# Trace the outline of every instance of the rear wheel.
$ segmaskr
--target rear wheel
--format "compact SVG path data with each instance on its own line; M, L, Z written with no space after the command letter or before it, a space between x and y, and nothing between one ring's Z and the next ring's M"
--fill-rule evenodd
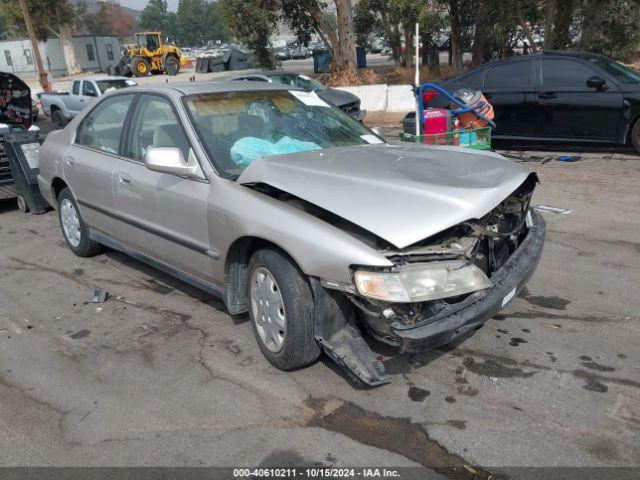
M136 77L143 77L148 75L150 71L150 64L146 58L140 57L134 57L131 62L131 69L133 73Z
M81 257L88 257L99 253L101 249L101 245L91 239L89 235L89 230L81 216L76 202L70 189L67 187L60 192L58 199L58 211L61 228L67 244L74 254Z
M180 65L179 60L174 56L168 56L165 61L165 72L169 75L173 76L178 74L179 73Z
M61 129L64 128L67 123L67 121L60 110L55 110L52 114L52 119L56 126Z
M253 330L262 352L269 362L281 370L292 370L306 366L318 358L320 354L320 348L314 337L313 322L314 302L309 283L304 275L286 255L276 249L266 248L258 251L252 256L249 267L250 314Z
M640 119L638 119L634 124L631 131L631 141L632 145L638 153L639 151L640 153Z

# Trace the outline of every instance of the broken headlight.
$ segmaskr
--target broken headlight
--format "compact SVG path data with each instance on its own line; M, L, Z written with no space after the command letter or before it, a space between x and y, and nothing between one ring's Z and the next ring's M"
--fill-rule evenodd
M456 296L491 287L492 283L482 270L475 265L466 263L462 261L442 261L405 266L396 272L377 272L361 270L356 271L354 275L355 285L359 294L373 299L391 302L422 302Z

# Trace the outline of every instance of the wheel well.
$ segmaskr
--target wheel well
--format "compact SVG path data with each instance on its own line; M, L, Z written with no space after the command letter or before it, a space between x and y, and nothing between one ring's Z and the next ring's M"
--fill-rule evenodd
M258 237L247 236L238 239L229 247L225 263L225 293L224 298L226 306L229 312L234 315L243 313L248 311L249 305L248 279L249 271L248 266L252 255L258 250L269 247L279 250L285 254L288 258L293 258L289 254L280 247L272 242Z
M60 110L60 108L59 107L55 105L51 105L51 108L50 109L52 116L55 111Z
M62 190L63 189L67 187L67 184L61 178L57 177L55 177L52 182L52 191L57 202L59 195Z
M628 124L628 126L625 139L625 144L628 145L633 145L632 142L632 135L633 129L635 125L639 120L640 122L640 114L637 114Z

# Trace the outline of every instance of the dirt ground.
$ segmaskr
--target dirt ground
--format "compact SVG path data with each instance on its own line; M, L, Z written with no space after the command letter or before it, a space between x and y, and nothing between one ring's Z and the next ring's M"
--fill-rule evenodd
M372 341L392 378L392 384L373 389L356 389L332 363L324 359L299 372L276 371L261 355L246 317L231 318L220 301L112 250L90 259L76 258L64 244L55 212L37 216L19 214L12 201L0 203L0 465L89 466L124 465L204 466L287 465L415 466L427 468L420 478L473 478L470 468L480 477L549 478L543 470L517 467L640 467L640 193L640 157L627 152L582 152L579 162L526 162L541 178L533 202L572 210L568 215L546 213L548 236L540 266L524 294L472 336L452 346L425 354L400 356ZM90 303L95 288L107 289L110 298L104 304ZM509 153L528 160L553 154L512 149Z

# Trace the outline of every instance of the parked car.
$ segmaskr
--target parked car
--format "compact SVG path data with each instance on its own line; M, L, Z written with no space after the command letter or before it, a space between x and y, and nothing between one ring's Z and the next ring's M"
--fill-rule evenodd
M309 52L307 48L303 46L299 45L295 44L297 45L291 45L289 48L289 57L292 59L305 59L309 57Z
M318 358L322 349L359 380L372 385L389 381L383 366L361 337L364 331L402 351L419 351L449 342L478 327L501 309L525 286L541 255L545 223L529 206L537 178L533 172L496 154L411 144L395 146L309 92L280 85L249 82L219 82L143 87L108 94L62 129L50 134L42 146L38 182L43 195L58 211L62 232L71 251L83 257L98 253L103 245L118 249L223 298L230 314L249 313L255 335L265 358L283 371L303 367Z
M231 78L232 81L250 81L274 83L285 85L302 89L309 92L315 92L320 98L342 110L353 118L361 122L363 121L366 115L366 111L360 109L360 99L354 94L341 90L326 87L319 82L305 75L291 72L277 70L275 71L267 71L254 74L243 75Z
M291 57L289 48L285 46L281 46L283 47L277 47L274 49L274 53L275 57L279 60L289 60Z
M534 142L628 144L640 151L640 73L608 58L594 54L552 51L536 55L527 55L488 63L442 82L441 86L452 92L464 87L480 89L494 108L496 128L493 137L498 139ZM442 106L441 97L435 97L428 106Z
M67 123L95 99L112 90L124 88L136 85L136 82L126 77L108 76L101 76L99 77L89 77L73 81L71 92L53 92L41 94L40 99L41 105L43 112L46 116L50 116L59 128L63 128Z

